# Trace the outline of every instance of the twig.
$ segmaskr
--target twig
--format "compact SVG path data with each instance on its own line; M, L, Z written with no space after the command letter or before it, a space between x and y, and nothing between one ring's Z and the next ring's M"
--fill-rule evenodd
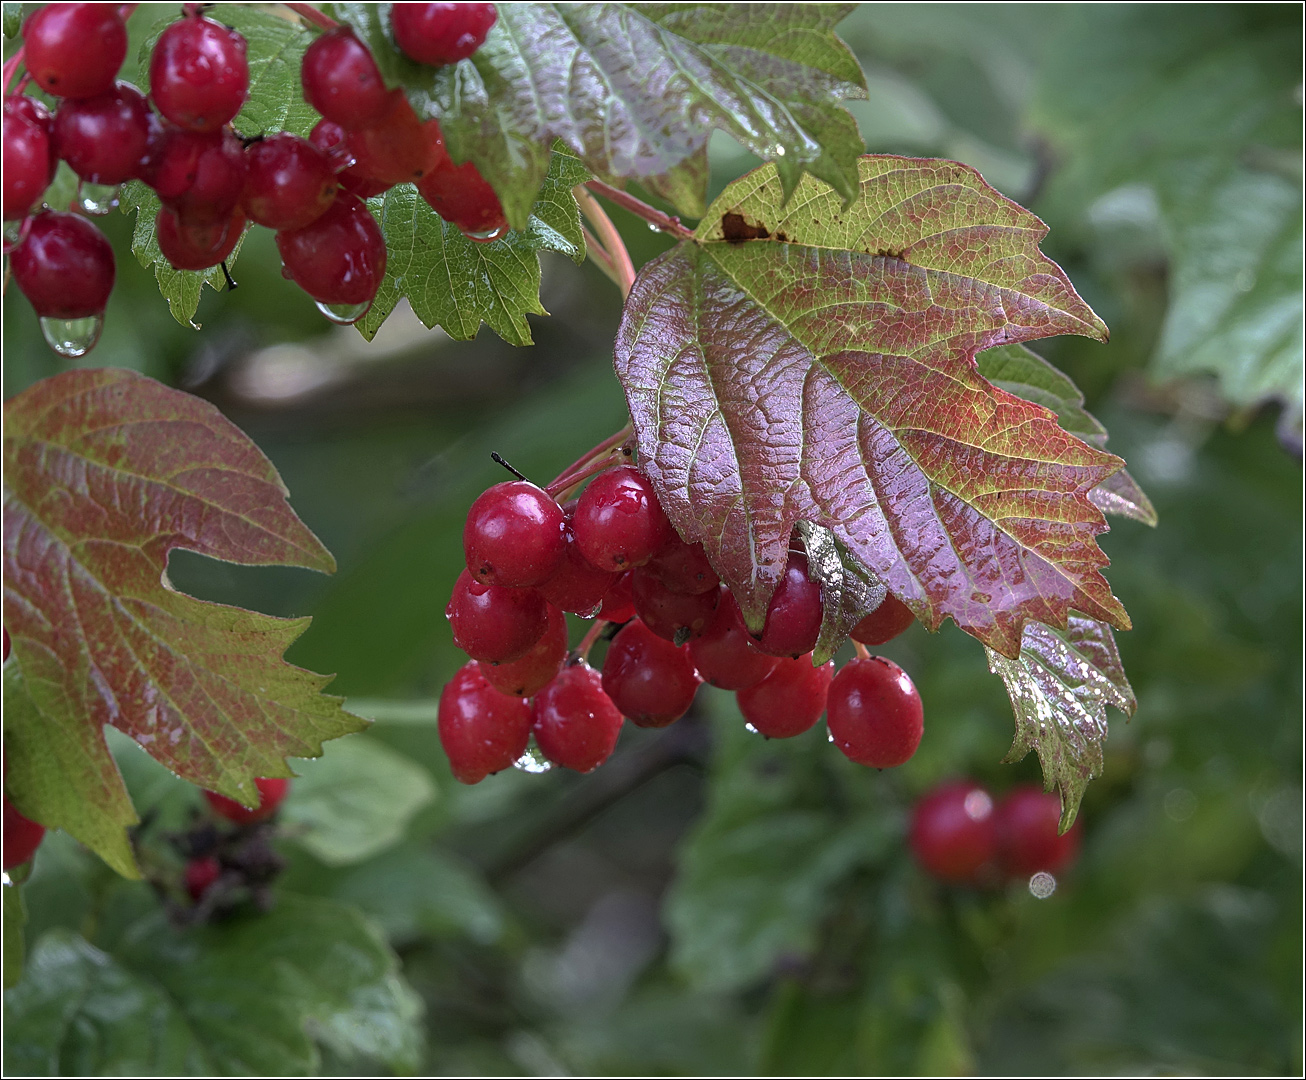
M598 180L589 180L584 186L645 220L659 230L670 234L680 239L692 238L693 232L681 224L679 219L668 215L643 202L630 194Z
M586 244L587 255L612 282L621 288L622 284L615 266L607 252L586 226L582 223L582 230Z
M307 3L285 3L285 7L297 14L307 22L320 28L327 30L335 29L340 24L323 13L312 5Z
M584 185L578 185L573 191L582 212L593 226L599 240L610 260L624 300L629 294L635 279L633 263L618 230Z

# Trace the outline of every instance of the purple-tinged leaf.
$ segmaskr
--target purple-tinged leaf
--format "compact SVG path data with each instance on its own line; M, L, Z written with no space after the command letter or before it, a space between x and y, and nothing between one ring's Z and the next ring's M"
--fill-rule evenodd
M830 530L801 520L797 525L807 554L809 576L821 584L822 622L817 642L813 652L813 664L819 667L831 659L860 621L878 608L887 595L887 588L874 575L850 555Z

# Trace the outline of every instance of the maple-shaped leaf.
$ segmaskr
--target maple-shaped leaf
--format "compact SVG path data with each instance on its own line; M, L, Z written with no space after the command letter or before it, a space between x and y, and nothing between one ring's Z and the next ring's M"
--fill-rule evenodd
M1025 622L1064 626L1070 607L1125 628L1129 619L1099 571L1108 562L1094 539L1107 525L1088 495L1124 463L1062 430L1053 411L995 387L978 373L974 357L979 349L1068 332L1105 340L1107 329L1038 246L1047 229L1037 217L995 192L971 167L945 161L867 155L859 160L859 199L846 208L837 191L805 177L790 202L775 167L767 165L726 187L693 236L643 268L628 300L616 343L616 366L631 410L643 466L680 533L702 544L756 632L786 561L791 532L799 520L823 526L932 630L946 617L1005 656L1017 656Z
M14 649L4 682L7 794L23 813L49 827L62 828L98 852L114 869L134 877L136 869L124 828L138 820L101 732L105 723L116 727L183 779L252 805L258 801L254 778L291 775L284 758L319 756L323 742L367 725L320 691L331 679L288 665L281 656L310 620L284 619L195 599L173 590L165 575L169 552L177 548L244 565L294 565L331 573L335 560L288 506L286 488L264 454L211 404L124 369L82 369L47 378L4 404L4 622Z
M1016 717L1016 736L1005 762L1021 761L1032 748L1038 755L1047 789L1059 788L1062 805L1061 831L1071 826L1087 783L1102 772L1103 746L1107 735L1106 706L1111 705L1131 716L1137 703L1124 671L1110 627L1102 622L1072 612L1065 631L1034 623L1025 626L1019 656L1013 659L987 649L989 668L1004 680Z
M847 200L856 192L856 158L864 149L855 121L839 102L866 96L865 82L855 57L832 29L852 8L844 4L730 4L517 3L498 5L498 17L484 44L466 61L437 68L415 63L398 52L389 29L389 5L336 3L327 10L353 26L369 46L389 84L402 85L420 115L438 117L449 149L456 161L472 160L499 195L511 224L522 228L547 169L549 148L557 138L598 177L617 184L635 179L696 218L703 212L707 177L705 149L713 129L725 131L762 159L776 161L787 192L806 171L827 181Z

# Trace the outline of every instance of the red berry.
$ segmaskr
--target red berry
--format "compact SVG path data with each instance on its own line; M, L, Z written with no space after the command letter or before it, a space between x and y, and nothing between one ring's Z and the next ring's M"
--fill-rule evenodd
M1010 791L999 803L995 811L998 863L1003 872L1013 878L1028 878L1040 870L1056 875L1070 866L1077 856L1080 840L1080 828L1078 823L1062 836L1058 834L1061 809L1059 796L1043 791L1035 785L1022 785Z
M317 301L328 304L356 305L371 302L383 281L387 252L385 240L375 220L362 200L342 190L326 212L303 229L277 232L276 241L286 275Z
M435 120L424 123L418 119L402 90L396 89L390 95L386 112L379 121L365 128L349 128L346 145L355 160L358 174L389 185L418 181L447 156Z
M656 576L647 572L646 566L632 572L631 589L636 613L653 633L679 645L701 634L711 620L723 589L696 595L689 595L669 591Z
M251 809L238 802L211 791L203 791L204 796L217 815L239 825L247 825L264 820L272 816L287 795L290 782L288 778L257 778L254 783L261 799L256 807Z
M107 3L54 3L36 11L27 21L24 28L24 62L36 83L48 93L67 98L91 97L109 90L125 58L128 46L128 33L116 5Z
M219 861L213 854L191 858L187 863L184 870L183 881L184 887L193 901L198 902L202 897L221 877L222 869Z
M551 682L561 669L568 651L568 631L565 616L562 611L550 604L547 608L547 627L541 638L518 660L498 664L482 663L481 668L482 676L495 688L503 693L528 698Z
M326 155L332 162L341 186L347 191L363 200L385 192L392 185L368 178L357 166L353 154L348 145L348 132L334 121L323 119L312 130L309 137L311 144Z
M540 585L557 572L566 554L567 540L563 510L549 494L530 482L517 480L500 483L486 490L472 504L464 524L463 541L468 570L483 583L520 587Z
M41 843L45 834L45 827L27 818L14 808L6 796L3 799L3 870L8 871L29 861Z
M208 133L192 132L157 122L152 129L148 149L139 171L142 179L155 190L163 204L174 211L182 223L189 225L226 223L240 202L246 181L248 167L242 142L230 128Z
M531 706L527 700L500 692L485 679L482 668L474 661L463 666L443 689L439 703L438 730L440 740L456 779L465 784L475 784L488 775L509 767L526 751L531 731Z
M485 240L500 239L508 229L508 223L498 196L471 161L458 165L449 157L441 139L440 152L427 172L417 182L418 193L440 216L472 239Z
M810 729L819 719L826 707L827 695L834 669L833 661L814 668L810 654L796 658L781 658L771 673L755 685L737 692L736 697L740 709L746 720L760 733L770 738L786 738L796 736Z
M114 283L115 267L112 247L97 227L84 218L73 214L46 211L34 216L27 238L11 255L11 266L16 283L40 317L68 320L103 314Z
M674 532L648 479L633 466L621 466L602 473L593 479L578 500L573 523L577 543L587 560L600 569L619 571L643 565L670 540Z
M257 224L276 230L302 228L310 224L330 207L340 186L332 164L324 154L306 140L284 132L254 142L245 151L248 166L242 201L246 214Z
M614 638L605 657L602 675L602 687L620 712L639 727L663 727L679 719L689 708L701 681L684 646L678 647L652 632L637 619L629 623Z
M581 772L589 772L607 760L615 747L622 724L621 713L603 690L599 674L585 663L581 662L564 668L552 682L536 695L533 701L531 723L537 746L547 759L555 764Z
M239 33L205 17L188 16L168 26L157 41L151 57L149 73L152 100L162 115L177 126L196 132L215 132L235 118L245 101L249 78L245 39Z
M16 96L5 99L3 110L3 218L8 221L24 218L37 205L53 177L57 162L53 149L51 116L43 104L27 96Z
M127 83L119 83L108 92L89 98L63 102L54 118L53 128L55 151L81 179L96 184L117 185L137 176L146 155L150 131L148 102L139 90Z
M691 639L688 646L690 657L703 679L712 685L726 690L739 691L754 686L772 672L778 663L777 658L761 653L744 627L736 601L728 590L724 590L712 619L698 637Z
M546 603L536 590L489 585L476 580L466 571L462 571L456 581L446 612L456 645L473 658L491 663L505 663L520 659L540 640L548 626Z
M721 581L708 560L701 543L689 544L674 532L671 540L653 556L646 565L645 570L657 577L669 591L690 595L713 592Z
M920 697L910 678L898 665L882 657L852 659L836 675L830 687L827 704L829 731L838 749L852 760L860 764L881 769L902 765L914 755L923 734L923 711Z
M346 128L357 129L380 122L389 108L389 92L370 52L349 27L341 26L321 35L306 50L300 69L305 100L325 118Z
M823 612L819 583L809 580L807 558L801 553L791 551L784 575L769 602L766 622L761 636L757 640L757 648L770 655L795 657L812 651L819 636Z
M454 63L469 57L481 46L497 18L496 5L485 3L397 3L392 6L392 30L399 49L412 59L424 64L439 65Z
M890 594L886 594L880 606L860 621L852 630L850 636L857 641L867 645L879 645L888 642L906 630L915 620L915 616L907 606Z
M936 878L949 883L976 884L989 872L996 849L996 833L992 799L982 787L970 782L962 781L945 784L933 790L915 806L910 827L909 842L914 856L923 869Z
M566 553L553 576L537 588L550 603L562 609L587 617L593 617L620 575L597 569L585 559L575 543L570 514L565 519Z
M626 622L635 617L635 611L632 593L632 572L627 572L618 576L604 597L597 618L619 624Z
M202 270L219 264L229 257L243 233L246 222L244 215L236 209L226 223L189 225L182 224L175 213L165 206L156 213L156 238L160 251L172 267L181 270Z

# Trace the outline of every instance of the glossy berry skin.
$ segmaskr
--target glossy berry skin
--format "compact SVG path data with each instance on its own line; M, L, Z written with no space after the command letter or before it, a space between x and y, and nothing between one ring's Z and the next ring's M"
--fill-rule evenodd
M620 571L643 565L670 540L674 532L647 478L633 466L621 466L600 474L592 480L578 500L573 522L576 541L587 560L600 569Z
M652 728L668 726L688 711L701 681L684 646L678 647L650 631L642 622L635 620L623 627L613 640L605 657L602 675L602 687L620 712L638 726Z
M867 645L878 645L883 644L896 637L910 627L915 620L915 616L907 606L890 594L887 594L878 608L860 621L849 634L853 639Z
M680 645L701 634L711 620L723 589L696 595L689 595L669 591L657 577L647 571L645 566L632 571L631 590L636 613L654 634Z
M183 876L183 885L193 902L198 902L203 896L221 877L222 869L219 860L212 855L194 857L187 862Z
M566 553L552 577L537 587L541 593L549 602L564 610L589 618L595 614L620 575L595 568L584 557L575 543L570 516L566 516L564 524L566 539Z
M324 119L316 124L310 133L309 140L312 145L328 157L336 171L338 181L344 189L363 200L385 192L392 185L368 178L356 165L354 156L348 145L348 132L337 123Z
M909 831L909 844L916 861L930 875L941 881L954 884L978 884L992 871L997 839L992 798L982 787L970 782L962 781L943 784L921 799L914 809Z
M24 25L24 63L37 85L50 94L66 98L90 97L109 91L126 56L128 41L126 26L115 5L107 3L58 3L48 5L34 13Z
M283 272L313 298L323 303L356 305L371 302L383 281L387 252L385 240L375 220L362 200L342 190L327 211L303 229L277 232L276 241L283 263Z
M419 194L443 219L451 223L471 239L478 240L500 239L508 230L508 223L498 196L471 161L456 165L444 150L441 140L441 152L426 173L416 183Z
M239 33L205 17L187 16L168 26L158 40L152 53L149 72L151 98L161 114L175 125L195 132L215 132L235 118L245 101L249 79L246 41Z
M54 117L53 129L55 151L81 179L96 184L117 185L135 177L145 156L150 132L148 103L139 90L129 84L120 83L104 94L63 103Z
M51 116L44 105L32 98L20 95L5 99L3 110L3 220L17 220L25 217L39 202L53 176L57 163L53 148Z
M835 676L828 693L827 722L834 743L845 756L862 765L881 769L902 765L914 755L923 735L923 712L920 696L907 674L892 661L879 657L851 659Z
M997 839L997 856L1000 869L1012 879L1028 878L1041 870L1056 875L1069 867L1077 856L1080 843L1080 828L1077 822L1065 835L1058 835L1061 810L1059 797L1034 785L1022 785L1008 792L998 804L994 814Z
M11 266L15 281L40 317L70 320L103 314L116 277L112 246L95 225L79 215L46 211L33 217L27 239L11 254Z
M547 608L547 625L543 635L522 657L514 661L497 664L481 663L481 674L494 688L504 693L520 697L529 697L550 683L562 668L568 651L568 631L565 616L562 611L550 604Z
M806 555L791 551L785 572L770 601L763 632L756 642L758 648L769 655L795 657L811 652L818 640L823 612L819 583L809 580Z
M174 211L182 223L189 225L225 223L240 203L246 182L248 166L242 142L229 127L213 133L196 133L156 122L152 129L148 149L139 171L142 179L155 190L164 206Z
M288 793L290 782L288 778L257 778L255 783L260 799L258 806L251 809L238 802L211 791L204 791L204 796L217 815L238 825L248 825L271 818Z
M305 228L323 214L332 204L340 187L331 161L307 140L282 132L257 141L246 148L247 173L242 196L242 205L249 218L257 224L276 230Z
M699 636L690 640L688 648L691 659L702 678L712 685L726 690L739 691L756 685L775 669L778 659L758 651L744 626L736 601L728 590L724 590L711 620Z
M397 3L392 6L392 30L399 49L412 59L424 64L439 65L454 63L469 57L481 46L497 18L496 5L485 3Z
M483 492L472 504L464 525L463 542L468 570L481 582L505 586L524 587L540 585L556 573L566 555L567 541L564 513L556 501L544 490L526 481L515 480L497 484Z
M548 625L547 604L535 590L504 587L484 584L463 570L456 581L446 611L456 645L474 659L492 663L505 663L521 659L542 637Z
M597 617L602 620L618 623L625 623L636 616L632 593L632 571L619 575L604 597Z
M322 34L306 50L300 69L305 100L325 118L348 129L360 129L379 122L389 108L389 92L370 52L349 27L341 26Z
M538 749L554 764L584 773L591 771L606 761L616 746L622 723L621 713L602 688L600 675L585 662L566 666L553 681L534 697L532 707L532 729Z
M416 182L429 173L447 155L435 121L422 122L417 117L403 92L397 89L389 95L387 109L380 120L367 127L348 129L347 146L355 161L359 175L390 185L405 182Z
M29 861L41 843L45 834L45 827L27 818L14 808L6 796L3 800L3 871L8 871Z
M789 738L803 733L815 725L825 710L828 689L834 672L833 661L814 668L810 654L796 658L781 658L770 674L753 686L737 692L736 699L743 716L758 732L769 738Z
M491 774L509 767L526 751L531 731L531 704L526 699L501 693L487 682L479 665L474 661L460 668L441 693L438 715L438 734L455 778L465 784L475 784Z
M173 268L181 270L201 270L218 265L228 258L243 234L246 222L244 215L237 209L225 223L190 225L182 224L175 213L165 206L156 213L156 237L161 253Z
M690 544L674 533L671 540L665 545L649 560L644 569L654 575L669 591L689 595L695 595L712 592L719 586L720 580L707 558L701 543Z

